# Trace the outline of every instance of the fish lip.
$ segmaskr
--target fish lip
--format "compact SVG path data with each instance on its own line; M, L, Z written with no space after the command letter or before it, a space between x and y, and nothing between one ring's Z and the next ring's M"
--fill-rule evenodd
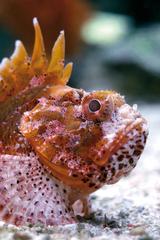
M144 132L146 136L148 135L148 131L147 122L142 116L137 116L135 120L130 120L130 121L125 123L117 132L111 134L113 134L112 140L108 138L108 134L106 134L106 146L107 144L106 151L108 152L106 158L105 158L99 162L99 165L102 166L106 165L111 157L124 145L130 140L129 133L133 131L131 130L138 129L138 133L136 133L140 135Z

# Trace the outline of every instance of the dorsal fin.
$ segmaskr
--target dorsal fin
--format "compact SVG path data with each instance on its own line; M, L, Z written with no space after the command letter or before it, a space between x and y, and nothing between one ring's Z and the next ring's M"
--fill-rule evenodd
M72 62L64 66L65 52L65 41L64 32L62 31L59 36L53 47L50 62L48 63L46 56L43 38L39 24L37 18L33 18L33 23L35 31L35 39L32 57L29 57L25 48L21 41L16 41L15 45L15 49L10 59L6 58L3 59L0 65L0 102L5 101L8 97L16 95L27 87L32 79L32 78L41 76L45 77L47 82L48 74L51 83L53 78L53 84L57 84L66 85L70 77L72 70Z

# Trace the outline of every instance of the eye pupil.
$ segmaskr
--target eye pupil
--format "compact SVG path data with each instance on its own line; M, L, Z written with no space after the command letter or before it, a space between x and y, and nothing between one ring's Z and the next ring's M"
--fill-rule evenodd
M95 112L99 110L101 106L99 101L95 99L94 99L90 101L89 105L89 109L91 112Z

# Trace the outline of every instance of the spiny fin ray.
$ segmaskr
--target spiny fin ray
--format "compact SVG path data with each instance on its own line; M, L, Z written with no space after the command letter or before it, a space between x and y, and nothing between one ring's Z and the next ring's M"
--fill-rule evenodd
M32 56L31 65L33 69L34 69L37 74L43 73L47 64L47 62L45 50L43 39L42 33L38 22L36 17L35 19L34 17L33 22L33 23L35 31L35 40L33 52Z
M15 49L11 57L10 57L12 64L14 64L16 66L22 63L24 63L25 60L27 60L28 56L25 48L22 42L18 40L15 42Z
M17 93L18 92L22 90L27 86L29 81L32 77L32 72L30 66L30 59L24 46L22 42L18 40L18 41L15 42L15 49L11 57L10 58L10 62L11 66L10 70L12 74L12 79L13 77L14 85Z
M67 84L67 83L69 80L72 72L73 64L74 63L68 63L63 70L62 80L62 84L65 84L63 85Z
M58 38L53 47L52 51L51 60L47 71L50 73L50 72L54 72L58 74L59 77L61 77L63 72L64 65L65 51L65 42L64 31L61 31L61 32Z
M14 83L13 78L10 71L10 60L7 58L3 58L1 63L0 66L0 101L4 101L7 97L12 95L14 91Z

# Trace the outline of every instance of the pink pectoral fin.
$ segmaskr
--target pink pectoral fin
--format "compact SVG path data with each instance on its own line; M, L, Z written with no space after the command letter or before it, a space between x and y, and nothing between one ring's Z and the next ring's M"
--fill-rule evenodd
M71 223L73 220L70 215L70 213L63 214L65 208L65 204L61 199L65 197L63 195L60 191L57 191L56 180L49 174L47 172L35 157L20 156L4 155L0 155L0 216L0 220L17 225L23 225L29 223L35 224L39 222L45 225L54 225L67 223Z

